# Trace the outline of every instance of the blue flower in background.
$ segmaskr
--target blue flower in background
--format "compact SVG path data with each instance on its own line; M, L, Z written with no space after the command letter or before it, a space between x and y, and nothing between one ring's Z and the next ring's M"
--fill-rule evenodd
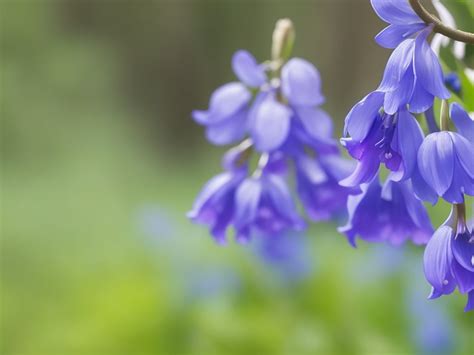
M307 238L302 233L288 232L271 235L263 235L256 241L255 250L261 261L275 271L279 277L285 281L298 281L303 279L310 275L313 269L313 263L312 256L310 252Z
M439 196L452 203L461 203L465 200L463 194L474 195L474 166L473 162L474 150L474 122L458 103L451 106L451 117L460 133L444 131L432 133L425 138L418 151L418 163L420 174L426 184Z
M413 194L410 181L400 182L386 181L382 188L377 176L371 183L362 185L362 194L350 196L348 200L348 207L349 219L346 225L339 228L340 232L345 233L350 243L355 247L355 240L357 236L368 242L387 242L395 245L399 245L410 239L414 244L423 244L427 243L433 231L427 212L422 203Z
M431 299L437 298L443 295L451 294L457 287L461 293L468 295L468 302L465 309L467 311L474 309L474 234L472 230L470 231L463 218L460 218L454 214L455 208L450 217L433 235L426 247L424 255L424 269L426 278L432 287Z
M410 178L416 168L417 158L417 151L423 140L423 132L415 118L405 109L401 109L393 115L379 112L385 94L377 91L370 94L352 108L345 120L345 134L351 137L341 139L342 144L353 158L358 160L357 166L351 175L341 181L343 186L357 186L371 181L378 172L380 164L383 163L392 173L391 179L399 181Z
M445 83L451 90L457 94L461 94L462 86L461 81L457 73L453 72L448 74L445 77Z

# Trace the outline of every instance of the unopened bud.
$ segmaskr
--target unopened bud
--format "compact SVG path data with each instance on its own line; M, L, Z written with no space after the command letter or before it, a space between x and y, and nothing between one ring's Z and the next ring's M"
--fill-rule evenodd
M295 32L293 24L290 19L285 18L277 21L273 34L272 41L272 61L285 61L290 57L295 38Z

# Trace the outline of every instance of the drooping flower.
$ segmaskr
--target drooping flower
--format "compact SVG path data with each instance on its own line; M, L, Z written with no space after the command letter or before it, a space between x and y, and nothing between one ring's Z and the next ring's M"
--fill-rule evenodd
M264 234L274 235L289 229L296 230L301 230L305 227L305 223L298 213L290 192L284 178L280 175L265 171L258 177L253 176L245 179L239 186L235 194L235 209L234 224L236 231L236 237L238 241L245 242L249 240L253 232L257 231Z
M368 242L388 242L398 246L409 239L416 244L425 244L431 235L433 230L427 212L423 205L413 194L410 181L396 182L388 179L382 187L377 176L372 182L361 186L362 194L349 196L348 203L349 218L346 225L337 229L341 232L345 233L350 243L355 247L355 240L357 236Z
M418 151L418 165L420 174L424 181L437 195L442 197L447 201L453 203L462 203L464 200L463 194L474 196L474 166L473 162L474 152L474 122L458 103L451 106L451 117L457 128L459 133L444 131L432 133L425 138Z
M356 168L351 175L341 181L342 186L357 186L371 181L378 172L381 162L391 171L393 180L406 180L412 176L416 167L416 155L423 138L423 133L416 119L405 109L401 109L393 115L379 112L384 96L381 92L375 91L367 96L350 111L345 121L345 134L350 137L341 139L341 143L348 151L350 155L358 161Z
M452 214L448 219L433 235L426 247L424 255L424 269L426 278L432 287L431 299L437 298L443 295L451 294L457 287L461 293L468 294L468 302L465 309L467 311L474 309L474 233L467 228L465 221L461 218L457 218L454 211L458 207L453 207Z
M211 233L216 241L221 244L226 242L226 233L229 226L233 221L235 210L234 202L235 196L235 192L241 182L245 179L247 172L246 168L242 168L224 172L212 178L203 188L195 201L192 209L187 215L191 220L197 223L208 225Z
M387 114L394 114L402 106L409 105L409 111L415 113L422 113L432 106L434 98L448 99L450 95L444 84L443 73L438 58L429 45L427 39L432 31L432 25L427 25L413 10L407 0L372 0L372 6L379 17L390 25L377 35L375 39L378 44L387 48L395 48L388 61L381 84L377 90L385 93L383 108Z

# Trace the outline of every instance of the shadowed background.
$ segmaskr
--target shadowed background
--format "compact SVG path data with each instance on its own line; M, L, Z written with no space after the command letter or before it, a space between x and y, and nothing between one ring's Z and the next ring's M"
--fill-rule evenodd
M422 275L422 250L410 246L401 250L362 243L355 251L331 224L313 225L306 235L286 236L279 242L283 250L271 250L257 241L245 247L230 241L228 247L215 246L204 227L192 225L184 216L205 180L219 172L219 159L225 149L207 144L202 129L189 118L193 108L207 108L209 95L217 86L234 79L229 60L236 49L249 49L261 62L269 57L273 27L277 18L290 17L296 25L297 38L293 54L312 61L321 72L326 103L324 107L336 121L337 132L341 132L344 117L352 105L379 84L389 51L377 46L372 38L384 27L365 0L224 1L113 1L109 0L29 1L0 0L2 160L1 221L2 247L1 352L5 354L328 354L467 354L473 350L474 318L461 312L465 299L458 295L430 302L425 299L430 290ZM440 224L447 212L445 205L434 210L434 225ZM466 22L472 21L470 14L459 12Z

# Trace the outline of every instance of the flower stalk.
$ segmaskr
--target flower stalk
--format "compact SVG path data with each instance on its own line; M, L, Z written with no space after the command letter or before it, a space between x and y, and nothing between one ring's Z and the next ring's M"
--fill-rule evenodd
M470 44L474 44L474 34L469 32L464 31L455 29L444 24L435 16L426 10L426 8L421 4L420 0L408 0L411 6L415 12L425 23L434 25L434 31L452 39L458 41Z

